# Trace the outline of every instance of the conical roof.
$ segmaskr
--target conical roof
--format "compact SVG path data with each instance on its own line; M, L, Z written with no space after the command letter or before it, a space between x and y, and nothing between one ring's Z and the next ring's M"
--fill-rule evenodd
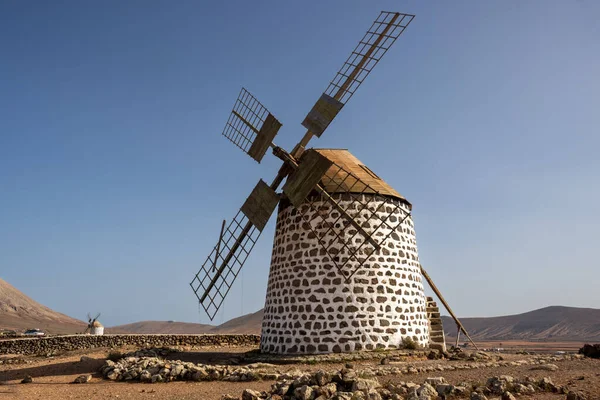
M378 193L382 195L399 199L405 202L412 208L412 206L408 200L372 171L357 158L346 149L310 149L306 151L315 151L335 163L326 173L326 178L323 179L324 189L331 193ZM347 172L353 175L369 186L354 184L355 180L347 180L345 174L340 173L340 167Z
M92 324L92 327L103 327L103 326L100 322L96 320L96 322L95 320Z

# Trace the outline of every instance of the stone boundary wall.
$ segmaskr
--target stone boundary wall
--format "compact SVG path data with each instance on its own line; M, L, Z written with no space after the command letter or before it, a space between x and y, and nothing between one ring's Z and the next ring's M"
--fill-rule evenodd
M182 334L110 334L101 336L83 335L74 335L38 338L25 338L4 340L0 341L0 354L15 354L30 355L51 353L57 351L66 351L90 349L95 348L128 346L151 347L196 346L220 346L224 347L235 346L258 346L260 342L260 335L204 335Z

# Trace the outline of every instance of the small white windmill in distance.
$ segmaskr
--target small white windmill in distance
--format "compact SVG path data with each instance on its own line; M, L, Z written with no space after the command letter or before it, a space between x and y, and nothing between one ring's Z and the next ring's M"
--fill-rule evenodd
M101 314L99 313L93 318L92 319L90 313L87 314L88 320L88 325L84 333L85 335L89 331L91 335L103 335L104 333L104 327L98 320L98 319Z

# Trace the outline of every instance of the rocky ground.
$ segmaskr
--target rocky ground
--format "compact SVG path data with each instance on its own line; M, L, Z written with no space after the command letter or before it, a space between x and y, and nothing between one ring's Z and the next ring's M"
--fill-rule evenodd
M491 354L476 352L453 353L452 359L433 359L435 354L419 351L398 351L287 358L263 357L252 347L214 347L140 350L134 348L85 350L69 352L48 357L9 355L2 356L0 364L0 397L20 399L79 399L102 398L143 399L284 399L323 400L327 399L350 400L467 398L474 399L504 399L520 398L547 399L600 399L600 360L571 355Z

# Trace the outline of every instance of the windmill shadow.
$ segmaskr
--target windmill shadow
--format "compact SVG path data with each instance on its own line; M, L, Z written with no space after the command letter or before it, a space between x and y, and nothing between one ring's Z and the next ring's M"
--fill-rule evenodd
M299 361L283 356L271 357L267 361L260 356L262 355L258 350L254 350L243 353L213 351L215 352L197 351L187 351L169 354L165 359L172 360L179 360L185 362L191 362L196 364L215 365L233 365L242 366L259 362L277 365L283 365L296 363Z

